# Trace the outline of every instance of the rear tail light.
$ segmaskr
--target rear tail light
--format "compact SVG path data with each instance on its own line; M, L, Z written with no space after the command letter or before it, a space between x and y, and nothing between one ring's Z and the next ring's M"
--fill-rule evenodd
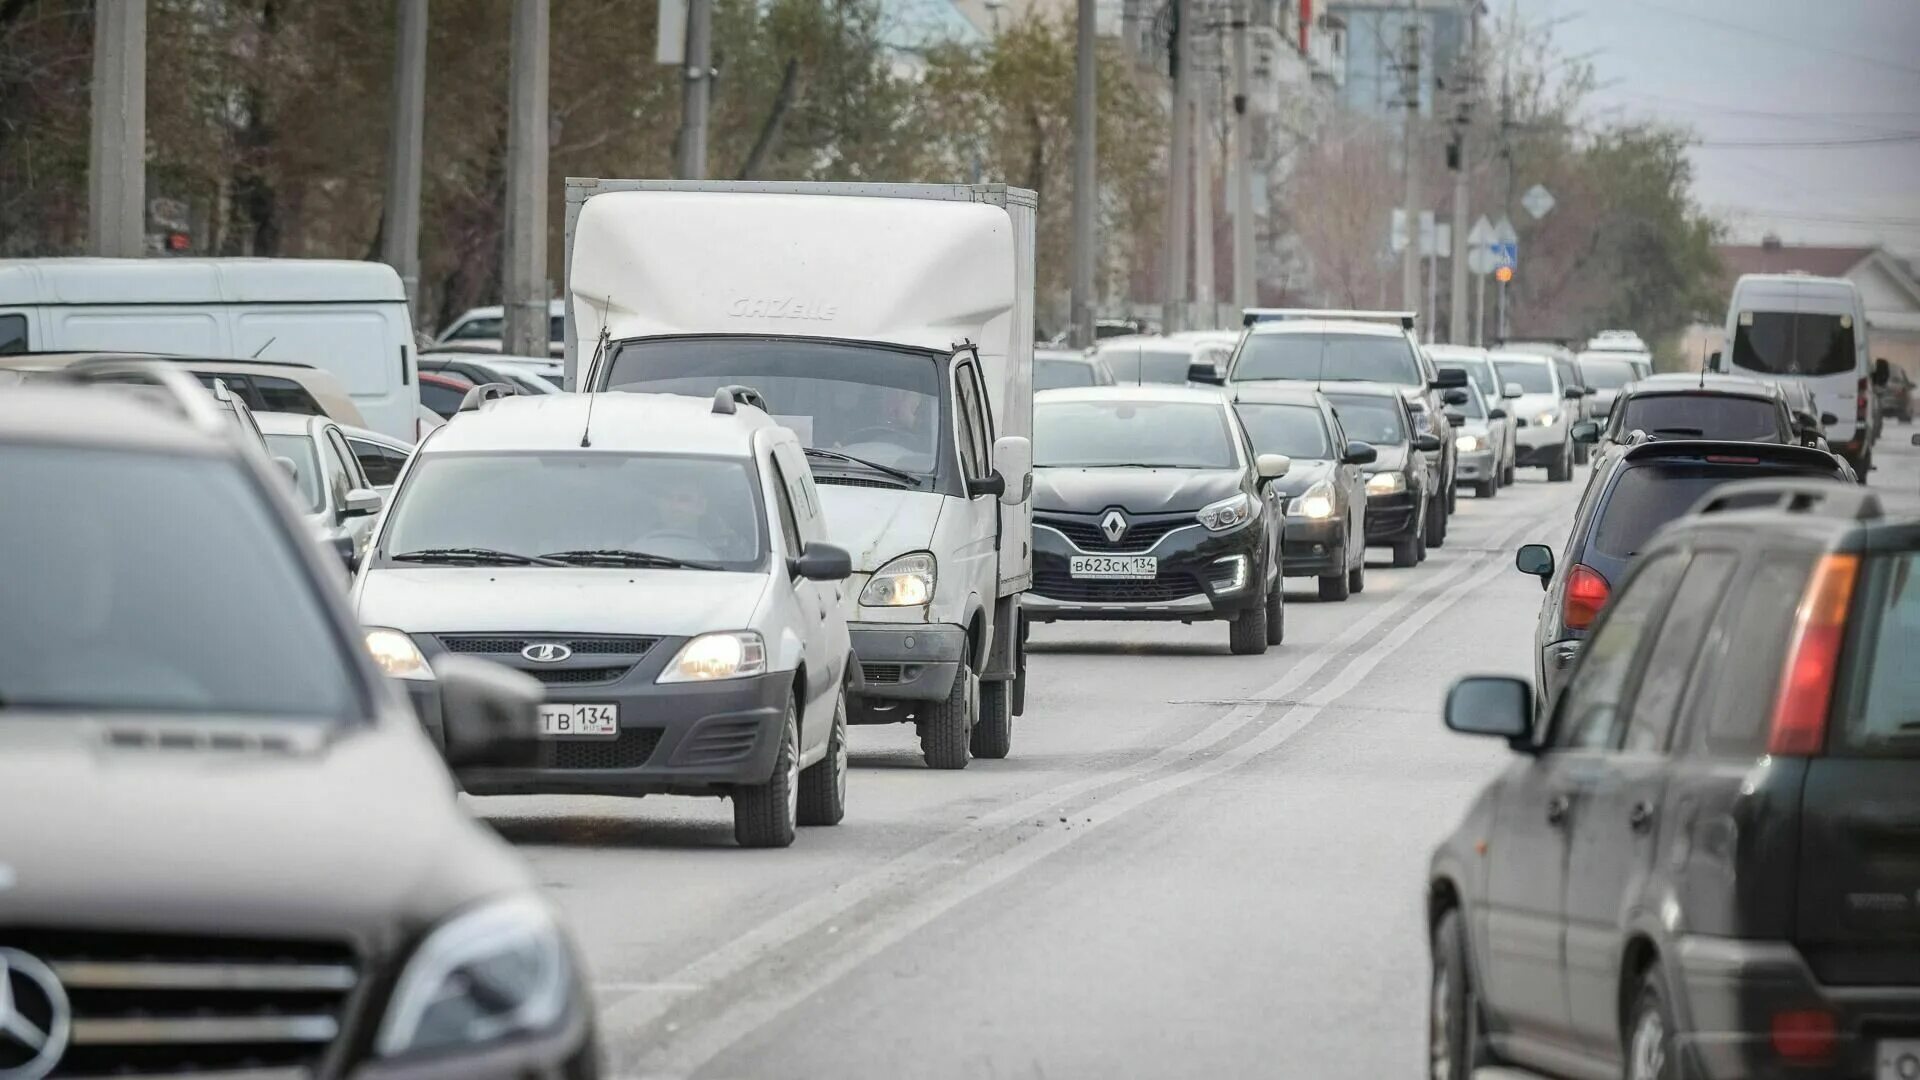
M1605 578L1596 571L1583 564L1576 564L1570 572L1566 584L1563 605L1563 622L1568 629L1588 630L1602 610L1609 596L1610 588Z
M1710 463L1754 464L1758 464L1760 459L1756 457L1725 455L1709 455L1704 459Z
M1837 1026L1833 1014L1822 1010L1793 1010L1774 1013L1771 1018L1770 1031L1772 1046L1781 1058L1799 1062L1812 1062L1828 1059L1835 1049L1837 1040Z
M1863 422L1867 419L1869 410L1868 397L1870 390L1869 378L1863 377L1858 380L1857 388L1856 411L1857 418Z
M1820 754L1824 744L1828 717L1848 611L1859 565L1859 556L1829 554L1818 560L1796 612L1772 718L1768 749L1769 754L1807 756Z

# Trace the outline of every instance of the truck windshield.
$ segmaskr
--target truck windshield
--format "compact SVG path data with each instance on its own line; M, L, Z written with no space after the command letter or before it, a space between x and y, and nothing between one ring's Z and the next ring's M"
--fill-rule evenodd
M1256 332L1247 338L1230 374L1233 381L1281 380L1308 381L1372 381L1406 385L1422 385L1425 381L1411 346L1399 335L1382 335Z
M1834 375L1849 372L1856 366L1853 319L1845 315L1761 311L1740 313L1731 355L1734 367L1775 375L1796 376Z
M759 391L776 420L794 431L803 445L930 477L938 467L942 417L940 381L944 357L871 345L784 338L685 338L629 341L616 344L600 389L711 397L721 385L744 385Z

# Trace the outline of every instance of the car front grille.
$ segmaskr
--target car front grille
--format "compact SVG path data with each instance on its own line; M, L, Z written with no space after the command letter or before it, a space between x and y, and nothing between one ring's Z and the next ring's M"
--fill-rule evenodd
M54 1067L53 1076L123 1076L245 1073L250 1077L305 1077L315 1071L344 1026L346 1007L360 976L354 953L344 945L232 938L0 928L0 948L16 950L44 965L63 990L70 1007L69 1045ZM21 991L29 967L13 958L14 1006L44 1031L48 1018L39 1014L48 999L33 990ZM0 1043L0 1070L19 1067L24 1046Z
M601 683L615 680L626 674L632 665L581 667L562 668L558 667L525 667L524 671L546 685L567 685Z
M539 643L565 644L575 655L612 655L638 658L645 655L660 640L656 637L640 636L613 636L577 637L562 635L441 635L438 640L445 650L456 653L499 656L506 655L517 656L529 645Z
M1149 551L1167 535L1176 530L1197 524L1192 514L1168 515L1150 518L1128 515L1128 529L1118 541L1109 541L1098 522L1106 514L1103 510L1099 516L1085 518L1046 514L1035 514L1035 523L1058 531L1082 551L1095 554L1142 553Z
M552 751L550 767L562 769L629 769L646 765L662 738L663 728L622 728L615 739L555 739L549 744Z
M1163 572L1153 580L1111 580L1074 578L1063 568L1043 568L1036 566L1031 591L1048 598L1071 603L1103 604L1168 602L1201 594L1204 588L1192 574L1181 572Z

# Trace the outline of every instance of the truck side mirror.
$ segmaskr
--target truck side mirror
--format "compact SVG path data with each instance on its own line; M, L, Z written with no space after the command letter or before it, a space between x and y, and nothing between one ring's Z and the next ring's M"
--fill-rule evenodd
M1015 506L1025 503L1030 496L1032 485L1032 453L1030 440L1025 437L1008 435L995 440L992 457L995 471L1003 482L1003 489L996 493L1004 505Z

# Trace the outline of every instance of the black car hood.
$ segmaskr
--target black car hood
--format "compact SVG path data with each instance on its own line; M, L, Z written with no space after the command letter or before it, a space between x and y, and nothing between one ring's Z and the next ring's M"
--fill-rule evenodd
M1329 460L1300 459L1294 458L1285 476L1273 482L1271 486L1276 493L1290 498L1303 494L1311 485L1332 475L1335 463Z
M1407 467L1409 444L1373 444L1376 451L1376 460L1363 468L1370 473L1403 470Z
M1237 470L1047 467L1034 469L1033 507L1037 511L1093 513L1114 505L1134 514L1195 511L1241 490L1243 474Z
M101 719L12 711L0 716L0 820L7 823L0 847L0 925L316 939L353 944L363 953L388 953L454 907L482 896L531 887L530 877L507 846L459 809L451 780L426 737L397 723L341 731L292 721L248 725L249 732L285 731L288 744L279 748L127 745L129 735L234 730L167 720Z

